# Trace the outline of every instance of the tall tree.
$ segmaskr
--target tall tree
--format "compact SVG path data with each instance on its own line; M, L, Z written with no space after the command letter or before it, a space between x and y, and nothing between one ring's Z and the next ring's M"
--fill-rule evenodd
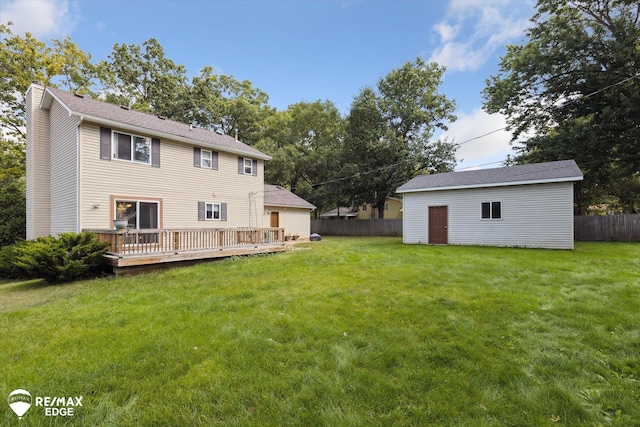
M12 139L6 138L0 129L0 247L11 244L18 240L25 238L26 232L25 170L25 156L23 144Z
M274 157L266 165L265 178L267 182L284 186L317 206L316 213L337 202L339 197L338 186L334 181L321 185L317 184L333 180L339 172L339 156L343 135L343 120L338 110L331 101L317 101L313 102L300 102L289 106L287 110L278 112L267 120L265 133L256 147Z
M346 135L343 149L344 157L342 172L344 176L352 176L345 184L354 204L369 203L378 210L378 218L384 218L384 207L387 197L391 196L399 185L420 173L437 172L452 170L455 165L455 145L445 141L430 142L436 128L445 129L444 121L454 121L455 103L438 91L445 69L434 63L427 63L418 57L414 62L407 62L401 67L392 71L378 82L377 91L369 87L363 89L354 99L347 120Z
M45 43L34 38L31 33L27 33L23 36L13 34L9 23L5 25L0 24L0 125L7 130L7 136L25 140L25 105L24 94L33 81L40 81L47 85L58 86L75 91L89 92L96 71L90 62L91 56L83 52L68 37L63 40L52 39L53 49Z
M100 77L105 93L106 101L111 103L128 106L134 109L181 121L187 121L187 113L188 85L185 67L166 57L164 49L156 39L151 38L139 45L114 44L112 53L108 56L109 60L100 62Z
M275 112L268 104L269 97L265 92L252 86L249 80L239 81L232 76L215 73L213 67L207 66L201 70L200 74L192 79L192 84L189 109L191 120L201 127L219 129L225 134L234 136L237 131L240 139L250 145L254 145L259 139L265 128L265 120Z
M490 78L484 91L485 110L491 113L500 112L507 116L509 128L513 133L513 140L526 139L517 146L518 154L515 160L521 163L548 161L575 158L585 175L585 179L576 192L577 212L584 213L589 204L610 200L611 195L627 212L637 209L638 198L633 189L640 187L640 71L640 4L634 0L539 0L526 45L507 45L507 53L501 60L499 74Z

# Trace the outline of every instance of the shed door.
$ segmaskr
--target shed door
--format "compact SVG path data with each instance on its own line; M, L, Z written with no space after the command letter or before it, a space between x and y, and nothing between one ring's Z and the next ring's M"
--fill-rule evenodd
M429 244L441 244L445 245L448 244L448 210L447 206L429 206L428 217L428 238Z
M275 228L279 227L279 212L271 212L270 217L270 227L275 227Z

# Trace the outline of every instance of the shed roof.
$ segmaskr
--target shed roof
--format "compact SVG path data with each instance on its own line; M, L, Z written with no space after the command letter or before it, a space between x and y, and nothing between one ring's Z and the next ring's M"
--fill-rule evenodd
M264 187L264 206L273 206L288 207L310 209L315 209L315 206L288 190L280 186L265 184Z
M237 140L231 136L219 134L214 131L199 128L175 121L112 104L47 86L42 102L43 108L48 108L54 98L68 110L70 115L76 115L86 120L110 127L117 127L167 139L172 139L206 148L244 155L263 160L270 160L271 157L252 147Z
M468 188L475 188L505 186L545 183L579 181L583 179L583 174L573 159L560 161L521 165L506 167L467 171L422 175L414 178L398 188L396 193L404 193L426 191L437 191Z

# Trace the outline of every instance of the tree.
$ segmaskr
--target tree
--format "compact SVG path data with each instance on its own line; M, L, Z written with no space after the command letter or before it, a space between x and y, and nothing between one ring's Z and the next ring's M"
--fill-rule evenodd
M26 237L26 212L25 189L25 156L23 144L4 137L0 130L0 247L11 244Z
M287 110L276 113L267 120L265 133L256 147L272 156L265 169L265 181L283 186L317 206L316 213L331 205L339 200L338 184L332 182L322 185L318 184L333 180L339 174L340 149L343 138L343 120L338 110L331 101L316 101L314 102L300 102L289 106Z
M52 62L54 62L57 73L53 81L59 81L58 87L77 93L87 93L93 96L97 95L92 89L95 83L94 80L99 79L99 72L98 67L91 62L91 54L85 52L79 49L77 45L73 42L69 36L62 40L55 39L51 40L54 46L52 53Z
M163 48L156 39L152 38L142 43L142 47L138 45L115 44L112 52L108 57L110 61L101 61L99 65L100 79L104 89L106 101L118 105L125 105L137 110L161 116L180 121L187 121L188 111L187 101L188 97L188 87L185 66L177 64L166 56Z
M234 136L237 131L240 139L250 145L254 145L260 138L261 133L265 128L265 120L275 112L268 105L269 97L265 92L252 86L249 80L239 81L232 76L215 74L212 67L208 66L201 70L200 75L192 79L192 85L189 108L191 121L204 128L216 128L228 135Z
M528 42L523 45L510 45L500 63L500 73L488 80L484 92L484 109L490 113L501 112L507 116L509 128L513 133L513 141L525 138L517 147L518 155L515 160L520 163L560 160L574 157L585 174L585 180L578 187L576 212L583 213L590 204L614 197L628 211L633 211L636 197L630 197L629 188L638 188L640 181L640 23L640 3L629 0L539 0L532 27L527 32Z
M342 175L351 177L345 184L354 204L369 203L378 210L378 218L384 218L384 207L386 199L393 194L398 186L420 173L451 171L455 165L455 145L446 141L430 142L436 128L446 129L443 121L454 121L455 103L437 92L445 69L434 63L428 63L417 57L416 62L407 62L401 67L392 71L378 82L377 91L370 87L364 88L354 99L348 116L343 153Z
M28 32L23 37L12 33L10 29L11 23L6 25L0 25L0 246L9 244L25 237L26 206L25 201L25 160L24 143L26 136L26 116L24 95L32 82L36 80L51 86L61 86L74 91L89 91L95 71L90 62L90 55L84 53L68 38L61 40L53 40L53 48L36 39ZM6 134L1 133L4 128Z

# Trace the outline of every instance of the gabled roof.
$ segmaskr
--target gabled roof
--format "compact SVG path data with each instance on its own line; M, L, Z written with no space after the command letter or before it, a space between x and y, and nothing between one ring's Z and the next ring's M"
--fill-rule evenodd
M583 174L574 160L560 161L478 170L422 175L412 179L398 188L396 193L404 193L426 191L437 191L457 189L505 186L546 183L579 181L583 179Z
M338 217L338 211L340 217L356 217L358 214L358 210L350 207L341 207L326 212L320 215L321 218Z
M290 191L280 186L265 184L264 187L264 205L268 206L291 207L296 208L315 209L314 205L301 198Z
M175 140L205 148L212 149L269 161L271 157L227 135L222 135L212 131L198 128L182 123L126 108L105 102L92 99L87 96L78 95L48 86L45 91L41 106L48 109L54 98L67 109L70 115L75 115L88 121L109 127L115 127L156 137Z

